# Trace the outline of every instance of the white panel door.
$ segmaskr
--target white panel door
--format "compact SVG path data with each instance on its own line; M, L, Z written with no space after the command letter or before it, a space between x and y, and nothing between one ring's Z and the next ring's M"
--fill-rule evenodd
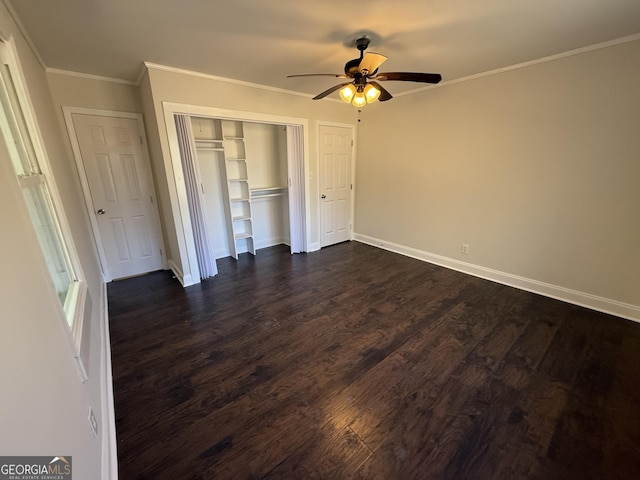
M72 118L89 187L100 236L100 241L106 261L107 277L114 279L140 274L161 269L163 265L161 250L161 241L150 166L143 151L137 121L129 118L73 114Z
M319 129L320 137L320 167L321 247L349 240L351 236L351 190L352 186L351 181L352 162L351 129L343 127L327 126L322 125Z

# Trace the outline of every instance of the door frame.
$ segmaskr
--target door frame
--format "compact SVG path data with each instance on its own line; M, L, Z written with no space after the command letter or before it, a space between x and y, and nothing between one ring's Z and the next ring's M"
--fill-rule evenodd
M324 173L320 156L321 152L320 126L336 127L345 128L350 130L351 139L353 143L351 147L351 183L353 187L350 192L350 200L349 223L351 226L349 237L349 241L354 239L355 225L354 226L355 210L356 174L356 156L357 142L356 138L357 130L353 124L348 124L325 121L318 121L316 125L317 150L316 157L318 160L317 190L318 194L318 209L319 213L317 223L319 235L319 245L322 245L322 218L320 201L321 191L321 177Z
M73 122L73 115L77 114L116 118L123 118L136 120L139 134L141 138L141 146L143 159L151 176L151 185L153 189L154 205L153 213L156 224L155 233L158 237L159 244L161 248L161 257L163 269L167 270L167 263L165 251L164 238L162 234L157 196L147 144L145 128L142 115L138 113L116 111L78 107L62 106L65 123L69 137L71 148L75 162L90 223L92 234L97 251L104 283L114 280L108 268L108 263L97 220L94 214L95 208L91 195L87 176L81 153L79 140Z
M207 117L245 122L265 123L279 125L301 125L303 129L304 149L303 153L305 218L306 241L307 251L311 251L310 235L311 213L309 183L310 162L309 151L309 120L302 118L258 113L163 101L162 105L170 155L165 155L164 161L165 171L169 188L169 194L180 257L182 265L178 266L174 264L170 266L184 287L200 283L200 277L187 198L183 177L183 173L174 118L177 113L190 116Z

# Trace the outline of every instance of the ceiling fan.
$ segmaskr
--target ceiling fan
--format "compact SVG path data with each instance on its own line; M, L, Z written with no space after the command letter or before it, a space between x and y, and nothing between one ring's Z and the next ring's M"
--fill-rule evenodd
M338 90L341 98L347 103L352 103L355 107L360 107L377 100L381 101L387 101L394 97L383 87L377 82L384 81L405 81L438 84L441 80L441 75L433 73L391 72L378 72L379 67L387 60L386 56L371 52L364 53L370 43L370 38L365 35L355 40L356 47L360 52L360 57L349 61L345 65L343 74L304 74L288 75L287 78L317 76L329 76L339 78L348 78L353 80L332 87L315 96L312 100L319 100Z

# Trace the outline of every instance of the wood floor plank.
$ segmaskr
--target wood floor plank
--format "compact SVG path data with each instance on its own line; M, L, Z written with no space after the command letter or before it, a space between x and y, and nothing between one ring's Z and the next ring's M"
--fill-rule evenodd
M638 324L473 277L352 241L309 254L291 255L283 245L258 251L258 255L219 260L219 276L185 289L166 271L108 284L120 479L303 479L467 479L637 478L640 464L640 328Z

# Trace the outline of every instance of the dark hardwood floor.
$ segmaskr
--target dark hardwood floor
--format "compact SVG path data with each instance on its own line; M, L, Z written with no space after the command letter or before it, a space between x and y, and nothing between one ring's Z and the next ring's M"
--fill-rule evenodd
M259 251L255 258L244 254L238 262L223 258L218 277L185 289L165 271L108 285L118 440L120 479L536 479L636 479L640 477L640 324L631 322L452 271L351 241L310 254L290 255L284 246Z

